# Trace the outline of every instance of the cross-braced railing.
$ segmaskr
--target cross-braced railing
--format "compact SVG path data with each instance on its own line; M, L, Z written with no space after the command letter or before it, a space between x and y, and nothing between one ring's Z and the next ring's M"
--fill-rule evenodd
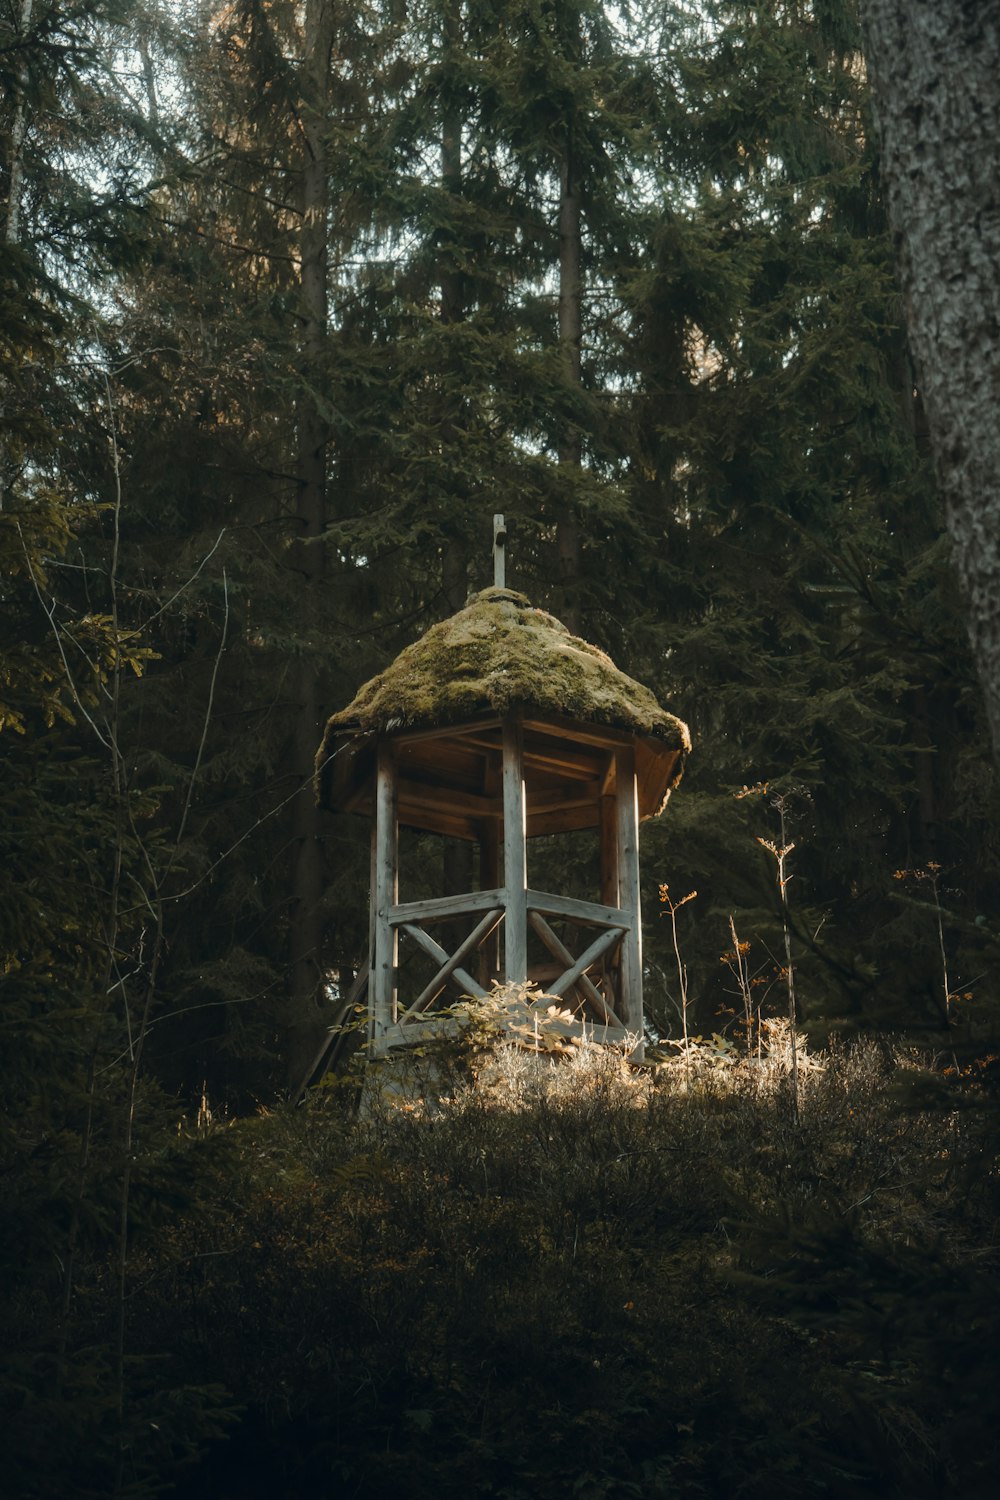
M374 1014L375 1043L378 1050L417 1040L421 1025L433 1006L450 989L459 997L483 998L490 992L483 982L485 966L473 962L507 919L508 893L503 887L469 894L393 905L387 913L387 925L394 934L403 935L436 966L431 977L408 1004L399 999L399 966L389 1004ZM515 907L520 909L522 896L528 924L555 963L555 972L547 971L541 987L547 995L573 1002L581 1024L599 1028L602 1036L624 1037L629 1030L618 993L621 964L615 962L624 941L631 936L631 925L620 909L530 889L516 894ZM551 925L562 919L580 930L597 932L576 956ZM475 920L451 952L427 928L452 927L464 917Z
M484 841L503 855L494 872L504 881L475 892L406 903L398 900L398 787L395 749L390 739L378 746L373 854L371 1003L373 1048L376 1052L416 1039L421 1023L446 991L475 998L486 996L492 979L521 983L537 977L544 992L571 1004L583 1024L598 1027L609 1040L642 1034L641 955L638 868L638 813L634 754L631 745L610 746L600 803L602 898L600 903L528 889L526 867L527 806L522 724L514 716L503 721L498 794L491 816L483 815ZM401 993L400 940L434 966L416 994ZM528 949L532 934L548 962L532 971ZM456 941L453 929L465 919L468 925Z

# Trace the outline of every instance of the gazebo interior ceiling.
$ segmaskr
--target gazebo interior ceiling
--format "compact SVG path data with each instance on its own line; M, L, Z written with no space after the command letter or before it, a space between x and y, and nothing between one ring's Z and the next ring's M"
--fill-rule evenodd
M601 799L615 791L614 749L629 744L635 747L639 817L648 817L658 812L673 781L679 752L653 737L643 737L601 726L527 718L522 723L527 837L599 826ZM497 816L502 768L502 726L497 716L459 726L403 732L394 736L397 771L398 817L401 825L467 840L480 840L485 819ZM372 814L374 742L355 740L334 775L335 802L346 811Z

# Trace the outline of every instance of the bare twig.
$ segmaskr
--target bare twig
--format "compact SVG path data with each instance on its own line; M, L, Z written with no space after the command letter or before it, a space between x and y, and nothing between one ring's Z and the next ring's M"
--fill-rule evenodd
M796 846L786 841L786 818L787 798L782 794L776 794L770 802L779 813L780 845L758 836L757 841L776 858L777 880L780 898L785 955L785 977L787 986L790 1058L790 1075L794 1116L797 1121L799 1110L799 1076L796 1027L797 1013L794 983L794 969L791 950L791 929L787 891L787 887L793 877L787 875L787 859Z
M144 631L167 610L174 604L198 577L221 543L227 529L223 527L215 542L190 576L161 607L154 612L143 624L140 628Z
M82 701L64 649L61 631L55 620L56 604L54 599L50 606L46 605L24 537L20 521L15 519L15 523L20 539L29 576L40 605L50 624L74 704L83 716L98 740L105 749L112 750L111 743L105 738L96 722Z
M673 901L669 895L669 885L661 884L659 888L659 900L670 916L673 945L677 968L681 1002L682 1039L685 1070L685 1087L689 1087L690 1067L690 1050L688 1026L688 1000L687 969L681 958L677 928L677 912L690 901L696 898L698 892L692 891L679 901Z
M209 693L200 741L189 783L183 810L175 841L175 852L180 845L185 831L195 785L200 768L211 720L218 674L226 643L229 619L229 601L228 582L225 568L223 568L224 612L223 626L218 650L215 659L209 687ZM168 872L173 863L172 855Z
M732 957L725 955L726 960L737 981L744 1008L747 1052L748 1058L752 1053L753 1049L755 1009L746 955L749 950L749 942L741 943L738 936L733 915L729 916L729 927L733 946ZM757 1030L758 1049L760 1044L760 1028L758 1023Z
M283 810L306 787L313 781L313 774L319 775L347 745L340 747L329 756L316 771L298 781L292 791L277 804L257 819L214 861L209 865L195 881L180 891L162 897L164 905L177 902L195 893L208 878L248 839L264 824Z

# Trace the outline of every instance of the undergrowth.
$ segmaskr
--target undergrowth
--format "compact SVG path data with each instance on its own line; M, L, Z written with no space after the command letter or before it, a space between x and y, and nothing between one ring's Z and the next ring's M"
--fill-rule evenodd
M221 1382L243 1413L184 1483L185 1496L235 1496L496 1497L500 1500L667 1496L975 1496L992 1492L998 1425L990 1363L997 1329L996 1178L985 1163L996 1145L991 1114L971 1107L905 1051L871 1041L799 1058L798 1118L788 1091L787 1038L777 1026L759 1060L703 1045L674 1060L636 1070L614 1049L582 1045L557 1060L494 1038L464 1049L443 1046L409 1065L434 1080L430 1097L411 1073L405 1087L368 1086L360 1114L353 1083L340 1081L292 1109L232 1125L199 1204L152 1248L135 1323L176 1372Z

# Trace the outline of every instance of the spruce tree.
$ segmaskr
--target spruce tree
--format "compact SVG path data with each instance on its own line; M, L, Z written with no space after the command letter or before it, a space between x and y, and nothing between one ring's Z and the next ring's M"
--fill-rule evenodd
M637 379L628 406L634 433L630 489L641 528L629 560L647 577L645 596L660 605L636 623L633 638L678 699L701 747L671 819L647 838L698 890L699 988L723 1001L718 974L728 908L743 908L759 933L757 954L779 951L778 932L763 913L775 901L751 833L775 835L767 798L735 799L742 787L767 781L773 792L798 792L798 940L809 957L812 1014L939 1025L939 1010L911 965L913 932L891 897L894 869L937 858L966 886L960 925L982 909L971 885L996 878L988 849L975 854L973 827L986 813L989 795L980 770L978 808L968 822L969 755L981 765L981 732L964 745L957 725L972 706L971 679L940 542L941 523L912 383L881 204L856 27L850 7L717 6L697 45L675 57L675 92L660 118L664 171L674 178L644 265L631 278ZM657 548L641 550L651 524L660 531Z

